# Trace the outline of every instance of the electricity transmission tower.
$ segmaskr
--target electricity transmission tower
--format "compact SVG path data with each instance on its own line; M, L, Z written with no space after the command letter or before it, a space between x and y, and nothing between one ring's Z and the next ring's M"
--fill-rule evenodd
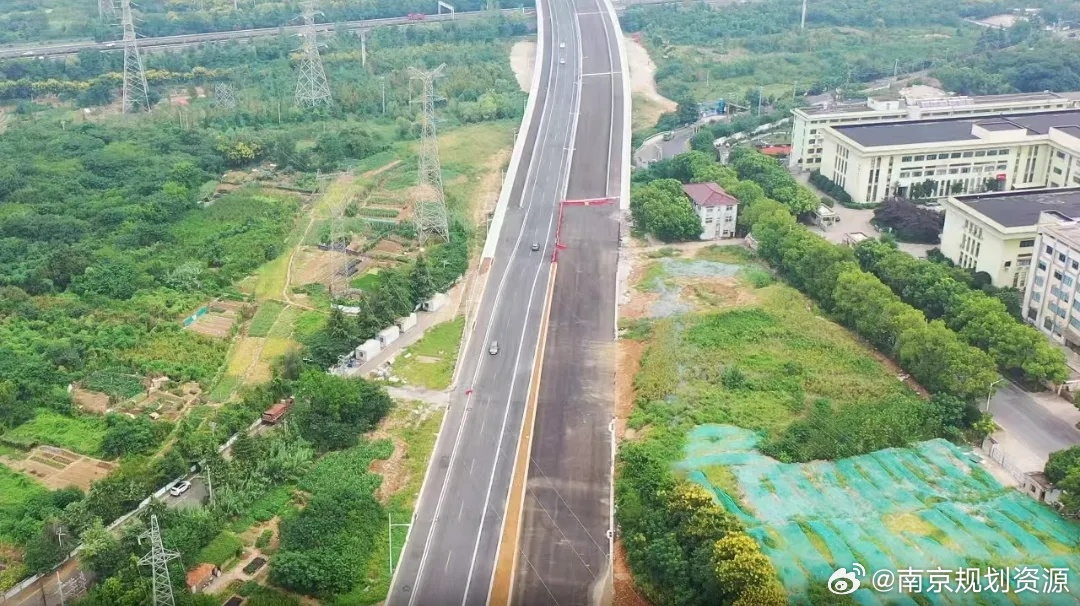
M331 100L330 90L319 52L314 19L316 13L314 0L304 0L302 4L304 24L301 35L303 40L301 49L303 54L300 65L295 97L295 101L298 106L316 106L321 103L329 104Z
M139 564L152 566L153 576L153 606L175 606L168 566L168 562L181 556L178 552L165 549L162 544L161 535L156 514L151 516L151 529L139 536L140 545L143 539L149 539L151 543L151 552L140 559Z
M213 98L216 106L226 110L234 110L237 105L234 92L231 86L226 83L219 82L214 84L213 91Z
M124 55L124 67L122 97L122 107L124 113L129 113L138 103L145 111L149 111L148 88L143 65L137 46L136 36L130 4L130 0L120 0L122 16Z
M116 18L117 8L115 2L115 0L98 0L99 20L112 19Z
M487 0L486 5L486 10L495 11L499 9L499 0Z
M420 80L423 84L423 93L421 99L423 107L421 146L418 160L419 176L419 197L414 204L414 221L418 239L422 245L431 237L438 237L445 241L449 240L448 221L444 195L435 119L435 108L434 79L442 75L445 63L428 73L415 68L409 68L410 78Z

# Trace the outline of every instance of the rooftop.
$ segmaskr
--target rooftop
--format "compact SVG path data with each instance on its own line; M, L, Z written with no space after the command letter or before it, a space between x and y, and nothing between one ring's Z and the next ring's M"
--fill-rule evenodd
M683 190L697 206L730 206L738 204L738 200L727 193L716 183L709 182L707 183L695 183L683 185Z
M1044 189L955 196L956 201L969 207L1006 228L1033 226L1037 225L1041 212L1053 212L1068 218L1080 218L1080 187L1076 188Z
M906 112L908 107L921 107L925 109L934 109L938 107L946 107L950 105L957 107L1016 103L1028 102L1033 103L1066 99L1073 100L1080 99L1080 92L1057 93L1046 91L1046 92L1002 94L968 97L951 97L935 99L911 99L909 103L898 95L875 95L873 99L900 101L900 106L898 110L889 110L895 112ZM849 102L802 109L807 115L838 114L876 111L869 106L869 100L856 102Z
M1002 130L1008 128L1023 128L1033 135L1045 135L1051 127L1059 128L1080 125L1080 109L1071 109L1028 113L1012 113L1002 114L993 119L987 117L943 118L928 120L893 121L864 124L841 125L832 127L837 132L865 147L877 147L901 145L910 145L958 141L980 141L972 132L972 126L977 124L989 130Z

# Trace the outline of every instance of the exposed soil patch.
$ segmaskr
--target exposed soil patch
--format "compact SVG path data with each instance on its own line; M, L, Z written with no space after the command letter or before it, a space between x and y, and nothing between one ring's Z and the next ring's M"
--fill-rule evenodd
M290 286L299 286L316 283L323 283L327 282L334 268L340 264L343 253L332 251L325 251L309 246L298 247L295 254Z
M391 438L394 445L394 450L390 457L384 460L376 460L372 462L369 471L382 477L382 481L375 494L380 503L386 504L392 496L405 486L410 478L404 464L404 461L407 445L397 438ZM389 437L387 434L379 438Z
M616 540L614 546L614 593L613 606L653 606L651 602L645 599L636 589L631 573L627 564L625 551L620 540Z
M107 475L116 467L113 463L84 456L76 453L50 446L40 446L31 450L27 458L20 460L7 457L0 457L0 462L12 469L25 472L47 487L54 490L74 486L88 490L92 482Z
M524 40L516 42L512 47L510 54L510 62L517 81L522 91L529 92L535 66L536 42L531 40Z
M641 365L641 359L646 347L644 342L628 339L619 339L617 348L618 362L616 377L616 404L615 408L616 422L616 441L621 441L627 433L633 431L627 429L627 421L634 407L635 395L633 380ZM626 435L628 439L634 436Z
M758 301L752 289L740 284L738 278L717 278L713 279L701 278L692 280L684 286L680 294L681 300L694 302L700 310L714 310L752 305Z
M96 414L105 414L109 407L109 398L108 394L99 392L91 391L76 387L72 390L72 394L75 404L81 411Z

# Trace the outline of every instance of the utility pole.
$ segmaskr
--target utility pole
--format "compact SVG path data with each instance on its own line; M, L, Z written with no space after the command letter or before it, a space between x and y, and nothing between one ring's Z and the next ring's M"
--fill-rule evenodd
M362 67L366 69L366 34L365 30L360 30L359 34L361 43L361 49Z
M899 60L898 58L894 60L894 73L893 77L895 80L898 74L898 64Z
M761 115L763 96L763 88L759 87L757 114L759 116Z
M802 8L800 28L801 32L805 30L805 26L807 9L807 0L803 0L802 4Z
M124 68L122 94L122 112L127 113L132 111L137 103L146 111L149 111L148 88L143 65L137 46L136 37L130 4L130 0L120 0L122 13L124 60Z
M793 86L792 101L794 103L796 99L797 91L797 80L793 82Z
M380 86L382 102L382 114L385 115L386 111L386 100L385 81L385 77L380 77Z
M177 551L167 550L163 547L157 516L151 515L151 529L138 537L140 546L143 539L148 539L151 543L151 551L139 560L139 565L151 565L153 576L153 606L175 606L168 566L168 562L181 557Z
M409 67L410 79L419 79L423 84L422 105L423 103L422 132L418 166L419 170L419 194L422 198L414 202L414 221L418 240L423 245L432 234L445 241L449 241L448 220L442 179L435 119L435 108L434 79L442 75L445 63L429 72Z
M211 478L211 470L207 464L205 467L205 474L209 496L209 500L212 507L214 504L214 496Z
M303 53L300 65L295 97L296 105L314 107L322 103L330 104L331 94L323 65L320 58L314 19L316 13L314 0L304 0L302 4L304 24L301 35L303 41L301 49Z

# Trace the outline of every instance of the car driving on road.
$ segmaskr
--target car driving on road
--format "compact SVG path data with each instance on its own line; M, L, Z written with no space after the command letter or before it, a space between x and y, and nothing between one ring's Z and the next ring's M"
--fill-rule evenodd
M531 247L531 250L533 251L537 251L541 248L540 247L539 243L535 242L534 242Z
M175 497L179 497L191 487L191 482L185 480L178 483L168 490L170 494Z
M499 346L497 341L492 341L489 348L489 354L491 355L495 355L497 354L499 350Z

